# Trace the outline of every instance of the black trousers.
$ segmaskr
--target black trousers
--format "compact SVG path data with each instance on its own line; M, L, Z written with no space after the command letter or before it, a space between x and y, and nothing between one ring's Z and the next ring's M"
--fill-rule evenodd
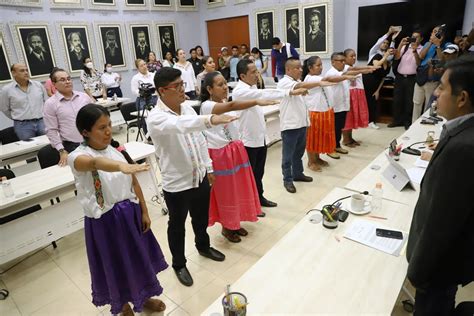
M416 79L415 75L405 77L402 75L397 75L395 80L394 95L393 109L392 113L394 114L394 122L402 125L409 126L411 125L413 108L413 99L414 87Z
M172 265L174 269L179 269L186 266L185 249L185 224L188 212L190 213L192 225L195 236L195 244L197 249L201 251L205 251L209 249L210 245L210 240L206 230L208 225L210 194L210 187L206 176L200 184L198 188L194 188L179 192L170 192L164 191L164 196L169 212L168 231L167 229L168 241L172 256Z
M443 287L423 289L424 290L417 289L415 297L415 310L414 315L417 316L433 315L446 316L453 315L455 304L455 300L457 289L457 285L452 285Z
M336 148L340 148L341 147L340 142L341 141L342 129L344 128L346 119L347 112L345 111L341 112L339 112L335 113L335 134L336 144Z
M81 143L77 143L68 141L63 141L62 143L65 150L69 153L70 153L76 149L80 144Z
M371 91L365 90L365 93L368 106L369 118L369 122L371 122L376 123L377 121L378 116L377 113L377 101L373 95L374 94L369 92Z
M264 189L263 191L263 186L262 179L263 179L266 160L267 153L267 149L266 144L265 146L253 148L254 147L245 147L247 152L254 176L260 200L262 200Z

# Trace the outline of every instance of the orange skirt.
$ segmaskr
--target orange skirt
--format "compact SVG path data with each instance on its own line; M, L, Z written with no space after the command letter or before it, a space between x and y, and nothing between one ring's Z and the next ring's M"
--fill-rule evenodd
M335 125L334 112L331 107L328 111L324 112L316 112L310 111L310 127L308 128L306 146L307 151L313 153L330 153L334 152L336 146L335 133Z

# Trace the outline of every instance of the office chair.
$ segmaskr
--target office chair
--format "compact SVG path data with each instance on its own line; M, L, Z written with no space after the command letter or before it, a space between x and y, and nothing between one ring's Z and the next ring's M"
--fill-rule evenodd
M37 154L38 161L42 170L43 169L59 164L60 156L57 150L50 145L46 145L39 150ZM53 199L50 199L51 206L55 204L54 203ZM59 197L56 197L56 201L59 203L60 201Z
M14 128L12 127L11 127L1 130L0 131L0 143L5 144L11 143L15 142L20 140L19 139L14 131Z
M458 304L455 309L454 314L456 316L470 316L474 315L474 301L469 301L471 302L466 301Z
M132 112L137 111L137 108L135 102L128 102L130 103L125 103L121 105L120 106L120 111L125 121L127 128L127 143L129 140L129 130L134 127L139 128L138 123L137 117L130 114Z

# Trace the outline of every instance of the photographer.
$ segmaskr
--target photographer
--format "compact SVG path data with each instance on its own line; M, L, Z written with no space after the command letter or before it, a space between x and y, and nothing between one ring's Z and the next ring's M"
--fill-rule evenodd
M131 84L131 90L133 94L137 97L136 102L137 110L141 111L145 108L149 108L154 107L157 101L157 97L155 92L154 77L154 73L149 72L145 61L141 59L137 59L135 63L138 73L132 77ZM145 122L141 125L146 135L147 131Z
M426 108L430 97L438 85L441 77L432 71L433 65L431 61L433 59L443 60L443 51L450 43L445 41L446 35L446 25L442 24L433 28L429 41L424 46L420 53L415 55L417 62L417 74L413 97L413 105L412 121L413 123L422 113L424 102Z

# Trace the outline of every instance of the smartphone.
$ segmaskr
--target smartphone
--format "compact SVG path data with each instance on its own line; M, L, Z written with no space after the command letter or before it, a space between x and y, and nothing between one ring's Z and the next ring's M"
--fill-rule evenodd
M338 221L343 222L347 221L346 220L349 215L349 213L347 211L341 210L338 213Z
M33 138L29 138L22 141L26 142L30 142L34 140Z
M402 28L402 26L394 26L394 30L397 32L401 32Z
M376 236L380 237L398 239L403 239L403 235L402 232L399 231L389 230L377 228L376 231Z
M412 43L416 42L416 38L415 37L411 37L409 38L408 39L408 43Z

